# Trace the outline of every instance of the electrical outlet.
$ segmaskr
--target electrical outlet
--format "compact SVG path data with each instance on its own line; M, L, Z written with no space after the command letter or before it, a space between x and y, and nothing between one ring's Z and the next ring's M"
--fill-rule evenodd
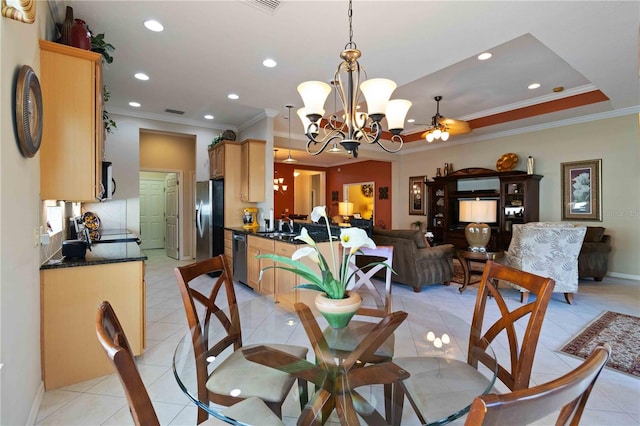
M40 235L40 244L46 246L50 244L50 236L48 233L44 233Z
M34 247L37 247L40 243L40 229L39 227L35 227L33 231L33 241Z

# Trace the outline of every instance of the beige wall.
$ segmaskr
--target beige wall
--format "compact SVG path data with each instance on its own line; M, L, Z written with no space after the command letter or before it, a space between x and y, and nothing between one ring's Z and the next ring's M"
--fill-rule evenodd
M41 223L41 207L39 193L39 167L41 159L38 153L32 158L25 158L20 154L16 140L12 115L13 89L18 70L24 64L30 65L40 77L40 67L38 39L44 36L51 21L46 4L38 1L36 24L26 24L6 18L0 18L0 234L0 361L3 365L0 371L0 425L19 425L34 421L43 391L40 366L40 292L39 277L40 251L33 238L34 231Z
M612 237L613 251L610 258L609 273L622 277L640 279L640 263L637 258L640 251L640 144L638 114L625 116L544 130L486 141L456 145L446 145L442 148L411 154L406 151L412 144L406 145L400 162L394 165L394 196L393 227L406 229L417 217L408 215L408 183L411 176L427 175L431 179L435 174L437 167L442 167L445 162L453 163L455 170L470 167L482 167L496 170L496 160L503 154L511 151L521 158L515 170L526 170L526 158L531 155L535 160L535 173L544 176L540 183L540 221L561 221L561 188L560 163L565 162L594 159L602 159L602 194L603 222L581 222L586 225L603 226ZM456 141L454 136L449 141Z
M193 195L194 191L193 181L196 171L196 137L192 135L171 134L145 131L140 131L140 170L154 171L182 172L180 188L180 203L182 211L180 229L179 245L181 258L193 258L192 247L192 223L194 223L194 207L195 203Z

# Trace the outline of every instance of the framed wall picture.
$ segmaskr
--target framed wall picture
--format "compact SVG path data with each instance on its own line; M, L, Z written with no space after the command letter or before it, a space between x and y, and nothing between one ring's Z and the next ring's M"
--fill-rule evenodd
M602 159L590 160L563 163L561 164L562 186L562 220L567 220L602 221L601 184L601 175Z
M425 187L424 183L426 178L425 176L418 176L414 177L410 177L409 186L409 215L425 215Z
M1 8L2 16L26 23L34 23L36 16L36 0L1 0Z

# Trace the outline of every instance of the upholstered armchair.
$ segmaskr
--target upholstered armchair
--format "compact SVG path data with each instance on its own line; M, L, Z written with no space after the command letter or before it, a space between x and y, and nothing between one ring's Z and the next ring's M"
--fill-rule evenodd
M504 263L510 266L538 275L551 278L555 280L554 292L564 293L567 303L572 304L573 294L578 292L578 258L586 231L586 226L575 226L569 223L531 222L524 224L515 224L512 228L512 239L508 250L505 254ZM521 300L526 301L528 293L521 289Z

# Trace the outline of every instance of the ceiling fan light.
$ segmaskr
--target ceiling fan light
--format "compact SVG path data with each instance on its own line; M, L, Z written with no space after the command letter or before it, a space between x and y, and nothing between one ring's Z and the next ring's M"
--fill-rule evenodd
M364 96L367 103L368 111L369 116L376 115L384 115L386 111L390 96L397 86L395 82L389 79L379 78L375 78L364 81L360 86L360 88Z
M449 139L449 135L450 136L448 131L445 131L441 133L441 137L442 141L447 141Z
M440 129L438 128L437 128L433 131L433 135L435 139L439 139L440 138L442 133Z
M431 143L432 141L433 143L434 137L433 133L429 132L428 134L427 132L426 138L427 142Z
M389 130L400 129L404 129L404 122L409 109L413 105L410 101L402 99L395 99L388 102L386 110L386 117L388 125Z
M324 113L324 104L331 90L329 84L319 81L307 81L298 85L297 89L303 100L307 114L305 115L316 114L322 116Z

